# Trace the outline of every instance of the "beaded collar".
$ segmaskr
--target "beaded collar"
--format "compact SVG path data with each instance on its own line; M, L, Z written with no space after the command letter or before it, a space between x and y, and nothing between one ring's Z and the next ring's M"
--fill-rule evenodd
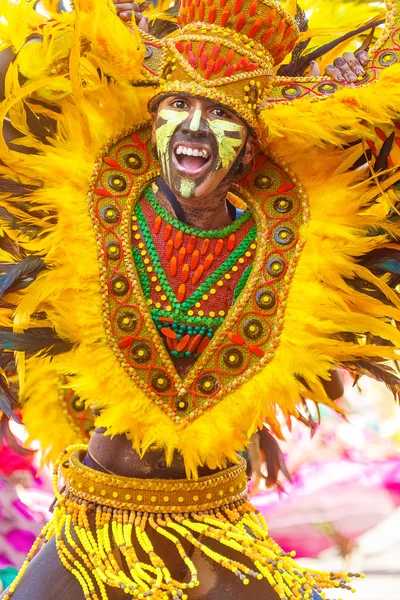
M104 324L108 341L123 370L165 414L178 424L183 425L195 419L260 370L271 360L279 343L288 291L301 248L298 234L300 225L308 220L307 196L293 175L262 153L253 168L232 191L241 198L250 209L224 231L198 232L176 221L154 202L149 186L159 174L159 165L151 154L151 128L147 123L114 139L99 157L89 195L89 205L99 252ZM171 358L172 351L199 354L193 366L184 378L180 377ZM241 270L232 297L223 290L239 263L241 259L249 262ZM212 296L225 308L212 308ZM218 254L222 245L231 255Z
M205 231L194 229L171 217L158 203L151 189L147 188L141 201L136 204L132 217L132 253L146 300L155 325L164 341L166 347L173 359L186 357L197 358L204 351L217 328L223 323L224 318L242 290L250 274L256 248L256 227L250 211L246 210L237 220L224 229Z

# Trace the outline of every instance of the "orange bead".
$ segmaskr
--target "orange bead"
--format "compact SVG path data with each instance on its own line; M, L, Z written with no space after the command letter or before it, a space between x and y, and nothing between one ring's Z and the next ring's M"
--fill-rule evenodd
M214 259L214 258L213 254L209 254L206 258L203 264L205 270L207 270L211 265Z
M176 276L177 272L177 259L176 257L172 257L171 259L170 266L170 273L172 276Z
M250 7L249 12L249 16L251 17L256 13L258 5L258 0L253 0L253 1Z
M191 236L187 244L187 250L188 254L191 254L194 250L195 249L197 240L195 236Z
M262 26L264 22L264 20L261 16L260 18L258 18L252 26L250 30L247 35L251 38L255 36L258 33Z
M197 348L197 353L200 354L205 350L209 343L210 342L210 338L208 337L204 337L200 344Z
M241 13L237 20L236 25L236 31L239 33L245 24L246 20L246 15L243 13Z
M283 38L284 40L288 38L291 34L293 30L293 27L290 25L289 25L286 30L283 36Z
M227 243L227 247L229 251L233 250L234 246L235 248L236 237L235 239L235 234L232 233L229 237Z
M230 8L228 7L222 12L221 17L221 26L224 28L228 20L230 13Z
M237 15L241 10L243 4L243 0L235 0L234 8L233 11L234 15Z
M225 63L228 65L230 64L234 57L235 53L235 49L233 48L231 48L228 52L225 59Z
M174 323L174 318L168 317L159 317L159 321L162 322L170 323Z
M204 15L205 9L203 0L201 0L199 7L198 16L199 14L199 20L201 23L204 19Z
M178 264L182 266L185 260L186 254L186 249L185 247L181 247L178 254Z
M160 216L159 215L155 218L154 223L154 233L157 234L160 232L161 227L161 223L162 221Z
M191 341L189 342L187 350L193 353L200 342L202 338L201 334L196 334L196 335L191 337Z
M200 279L204 271L204 269L203 265L199 265L193 275L191 281L194 286Z
M201 251L200 251L202 255L206 254L207 251L210 243L210 239L206 238L208 239L204 239L202 244Z
M278 35L282 34L285 28L286 24L286 20L282 18L277 28L277 33Z
M189 276L190 269L188 264L184 264L186 265L183 265L181 273L181 278L183 282L186 282Z
M237 334L233 332L228 332L227 334L230 340L234 343L241 345L245 345L245 342L241 335Z
M221 45L218 41L217 43L215 43L211 51L210 56L211 59L216 60L220 52Z
M219 256L222 251L224 242L223 239L218 239L216 243L214 251L217 256Z
M167 243L165 249L166 257L169 261L171 259L173 251L173 242L170 238Z
M248 345L248 349L254 354L261 358L265 355L265 353L259 346L253 345Z
M177 299L180 303L184 300L186 291L186 285L183 283L179 286L177 294Z
M170 237L172 229L172 226L169 224L167 224L164 230L164 241L168 241Z
M225 59L222 57L220 57L216 60L213 71L214 73L218 73L223 67L225 64Z
M212 24L215 22L216 14L216 7L214 6L212 6L209 11L208 20L209 23Z
M173 350L174 348L174 344L172 339L168 337L166 339L167 345L170 350Z
M176 338L176 332L169 328L161 328L161 333L163 333L167 338L171 338L172 339Z
M266 20L266 25L269 26L272 24L277 12L276 9L272 9L268 16Z
M191 335L184 335L179 341L177 345L177 351L180 352L184 350L188 344L190 340Z
M264 34L261 40L261 44L262 42L263 44L272 36L275 31L275 29L272 25Z
M183 234L183 232L179 230L176 235L174 241L174 248L177 249L181 246L182 242Z
M195 250L192 255L191 262L190 266L192 270L196 269L197 265L198 266L200 255L198 250Z

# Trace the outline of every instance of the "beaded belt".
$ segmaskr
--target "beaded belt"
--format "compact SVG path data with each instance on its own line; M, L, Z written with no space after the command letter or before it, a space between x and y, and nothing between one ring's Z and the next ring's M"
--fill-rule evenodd
M55 464L53 485L57 500L52 519L35 542L19 574L7 591L4 600L10 600L29 563L42 543L54 538L60 562L79 581L85 600L109 600L109 588L119 588L132 598L158 600L189 600L189 590L199 585L198 572L192 549L196 549L219 569L230 571L231 576L250 586L254 580L265 580L265 596L270 585L280 600L311 600L321 594L323 588L337 588L350 589L348 576L344 573L324 573L305 569L293 561L294 553L286 553L270 538L264 518L247 500L245 461L213 475L193 481L182 480L136 479L98 472L82 464L81 457L86 448L76 445L63 453ZM175 579L153 544L155 538L166 540L174 544L185 567L186 575L182 579ZM68 474L65 490L58 492L58 471L61 465L67 468ZM236 561L226 554L228 549L236 551Z
M101 473L82 464L79 450L71 454L69 462L69 471L64 494L66 498L70 496L99 505L131 511L142 511L162 513L179 513L196 512L215 509L225 505L241 503L247 500L247 487L246 462L241 458L239 464L212 475L200 478L195 481L184 480L148 479L131 478Z

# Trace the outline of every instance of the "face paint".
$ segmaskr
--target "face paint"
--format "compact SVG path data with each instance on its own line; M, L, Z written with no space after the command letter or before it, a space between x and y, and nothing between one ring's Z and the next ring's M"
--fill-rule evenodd
M182 197L187 199L188 198L193 195L196 185L194 181L192 180L187 179L183 179L181 182L180 186L180 190Z
M202 111L200 109L196 109L192 118L189 129L194 132L198 131L199 128L202 115Z
M242 145L243 139L244 127L240 124L220 119L208 121L208 125L213 132L217 140L219 153L220 163L216 168L228 168L233 164L237 156L236 148ZM240 132L240 138L234 138L226 136L227 132Z
M158 116L162 119L166 121L166 123L157 127L155 132L156 138L157 148L163 172L169 184L171 184L170 177L169 150L170 141L177 127L187 119L190 114L186 111L180 111L164 109L160 111Z

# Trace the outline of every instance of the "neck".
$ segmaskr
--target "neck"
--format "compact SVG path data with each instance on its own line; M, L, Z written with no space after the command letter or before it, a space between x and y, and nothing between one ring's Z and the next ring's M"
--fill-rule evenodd
M222 229L231 223L232 219L228 209L226 197L229 190L227 186L216 190L211 194L199 197L186 199L180 196L176 196L177 200L181 207L185 216L185 220L186 224L194 228L202 230ZM158 189L155 195L160 205L172 216L177 217L173 208L168 200L162 191Z
M107 473L112 473L121 476L144 479L186 479L186 473L183 458L175 452L171 464L167 466L164 450L149 450L141 457L132 447L132 443L123 435L110 436L104 435L102 430L96 429L91 437L88 448L88 455L85 460L85 464L93 469ZM209 475L218 471L202 467L198 473L200 477Z

